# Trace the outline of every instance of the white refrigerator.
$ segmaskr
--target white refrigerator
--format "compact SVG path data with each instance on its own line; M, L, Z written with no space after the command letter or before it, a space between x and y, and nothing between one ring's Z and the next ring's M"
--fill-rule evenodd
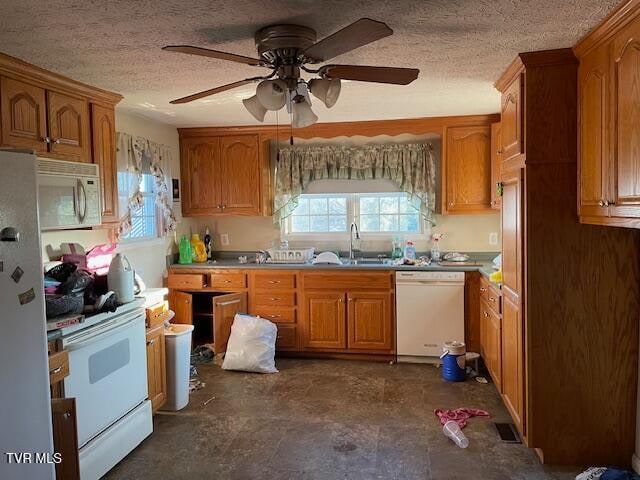
M38 219L36 174L37 162L35 155L22 151L0 150L0 435L0 478L4 480L31 479L55 479L54 465L45 463L37 463L53 453L50 399L40 236ZM32 455L10 455L27 453ZM16 463L19 459L26 463Z

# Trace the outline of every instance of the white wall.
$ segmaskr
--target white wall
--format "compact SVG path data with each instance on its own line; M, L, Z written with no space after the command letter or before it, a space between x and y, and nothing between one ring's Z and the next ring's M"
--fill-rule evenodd
M163 286L163 279L166 275L166 255L176 251L175 236L148 242L123 244L119 248L130 260L149 288ZM177 129L172 126L154 121L142 116L126 113L116 110L116 130L145 138L151 141L167 145L171 148L173 153L172 174L174 178L179 178L179 142ZM42 236L42 245L43 257L45 261L51 256L56 257L58 246L63 242L77 242L88 248L97 244L108 242L107 230L76 230L70 231L44 232ZM191 219L183 219L177 207L178 230L176 234L190 233Z

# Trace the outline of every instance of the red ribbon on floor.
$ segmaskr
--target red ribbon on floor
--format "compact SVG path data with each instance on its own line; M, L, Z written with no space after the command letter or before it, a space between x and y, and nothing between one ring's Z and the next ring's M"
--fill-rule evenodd
M449 409L437 409L433 412L438 416L442 425L449 421L455 421L461 428L465 427L469 418L476 416L481 416L488 417L490 416L489 412L479 409L461 407L463 408Z

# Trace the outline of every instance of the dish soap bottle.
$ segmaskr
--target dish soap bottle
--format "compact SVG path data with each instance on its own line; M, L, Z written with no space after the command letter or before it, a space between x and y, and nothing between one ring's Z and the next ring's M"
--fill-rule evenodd
M191 245L188 238L186 234L182 236L179 245L179 264L192 264L192 252Z
M205 228L205 233L203 238L203 242L204 242L207 260L211 260L212 258L211 243L211 237L210 232L208 227Z
M416 257L416 249L414 243L410 240L405 243L406 244L404 248L404 258L411 261L415 261Z
M401 243L400 239L397 237L395 237L392 242L392 250L391 255L392 259L396 260L402 258L403 255Z
M197 233L193 233L191 239L192 257L194 262L198 263L202 263L206 262L207 258L204 242L200 239L200 235Z

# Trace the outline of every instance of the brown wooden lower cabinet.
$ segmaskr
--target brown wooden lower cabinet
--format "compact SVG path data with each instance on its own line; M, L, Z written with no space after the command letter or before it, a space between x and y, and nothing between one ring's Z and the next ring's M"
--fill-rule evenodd
M521 431L526 433L526 429L524 413L524 344L521 312L517 295L506 290L503 297L502 348L502 395L506 406Z
M148 397L152 405L152 409L154 413L164 405L167 397L166 374L166 362L165 349L164 326L161 324L147 330L146 335L147 371Z
M373 293L358 292L347 294L348 312L348 349L374 350L391 350L393 346L391 296L390 292Z
M304 348L337 349L345 349L347 345L345 313L345 291L337 292L315 292L305 293L304 320L304 335L302 344Z
M79 464L75 398L55 398L51 400L54 452L60 454L62 459L61 463L56 464L56 479L75 480L80 479Z

